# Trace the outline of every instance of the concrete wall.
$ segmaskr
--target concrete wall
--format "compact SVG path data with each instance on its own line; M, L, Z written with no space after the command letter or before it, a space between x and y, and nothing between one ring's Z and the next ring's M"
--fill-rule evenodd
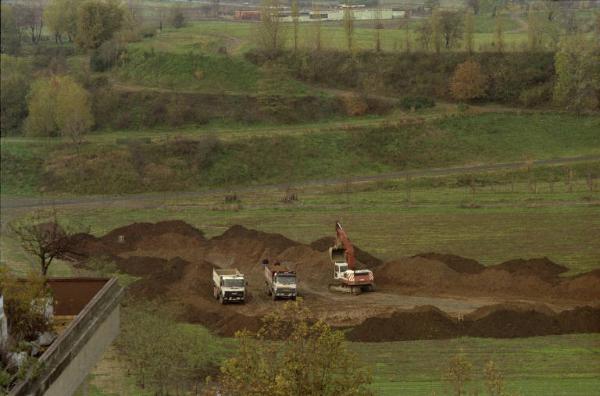
M109 280L75 318L63 333L52 344L38 360L39 364L39 369L30 371L26 379L16 385L10 393L11 396L32 395L67 396L73 394L100 359L103 353L117 335L119 330L119 305L123 290L114 278Z

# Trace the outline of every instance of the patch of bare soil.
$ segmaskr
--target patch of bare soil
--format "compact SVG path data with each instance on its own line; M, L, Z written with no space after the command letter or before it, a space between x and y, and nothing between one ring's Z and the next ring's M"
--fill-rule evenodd
M356 248L360 266L374 269L378 292L354 296L329 292L327 286L331 280L333 270L326 251L335 240L327 236L307 245L276 234L248 229L242 226L233 226L220 236L207 240L201 231L181 221L167 221L156 223L137 223L116 229L99 239L89 235L78 235L76 254L83 260L97 256L110 256L121 271L142 278L129 286L128 293L136 299L159 299L171 307L187 322L203 324L219 334L230 336L240 329L257 330L263 316L282 306L269 298L264 291L262 259L282 262L296 271L299 282L299 293L316 316L336 326L353 327L347 335L351 340L374 341L448 338L465 335L488 337L511 337L593 331L599 333L600 269L573 277L560 276L568 269L547 259L513 260L493 266L486 267L474 260L446 254L426 253L385 263L366 252ZM236 267L245 274L248 282L248 298L244 305L220 305L213 297L211 272L214 267L223 268ZM541 303L551 304L551 309Z

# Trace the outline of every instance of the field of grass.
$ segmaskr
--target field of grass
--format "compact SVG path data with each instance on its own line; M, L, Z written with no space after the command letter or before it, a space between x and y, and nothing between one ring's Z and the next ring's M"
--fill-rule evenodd
M547 159L555 157L600 154L596 132L600 126L600 118L552 114L528 114L491 113L472 116L447 117L422 124L403 126L366 127L348 131L334 128L323 130L310 128L286 133L286 127L268 131L267 136L251 138L254 133L260 136L261 130L241 130L237 140L234 133L228 135L231 140L207 147L203 141L178 143L173 138L136 147L108 142L85 145L78 149L70 146L41 140L11 138L2 140L2 172L3 194L26 195L41 189L49 193L98 194L161 191L194 191L215 187L228 187L374 174L396 170L451 166L469 164ZM199 129L197 136L218 138L218 133L208 134L209 130ZM30 151L35 152L38 160L32 161ZM193 131L187 130L186 137L194 137ZM80 161L77 167L71 166L78 157Z
M192 22L181 29L168 29L154 37L133 45L137 48L154 49L158 51L179 53L215 51L221 48L226 48L230 54L241 54L257 46L255 39L259 27L258 23L251 22L213 21ZM384 29L380 30L381 36L381 48L385 51L396 51L405 49L407 31L404 27L405 21L399 20L395 22L389 22ZM341 23L328 22L321 24L322 49L346 50L346 37ZM474 40L476 49L489 47L494 40L494 20L484 16L475 18L475 31ZM375 48L375 30L372 23L361 22L357 24L354 35L355 50L371 50ZM510 50L513 46L517 49L526 44L527 40L526 32L516 31L518 23L507 17L503 19L505 45ZM307 23L302 23L299 30L299 44L301 48L315 48L315 24ZM415 29L420 23L409 23L409 35L408 39L411 50L419 48L418 37ZM284 25L285 34L287 38L286 47L293 48L291 25Z
M597 357L600 353L600 334L581 334L504 340L500 339L463 338L450 340L379 343L353 343L352 347L366 365L372 367L374 372L373 389L377 395L427 395L448 393L447 385L442 382L442 375L450 358L457 354L464 354L473 365L473 380L469 387L470 392L478 390L478 394L485 394L483 369L487 361L493 360L503 373L508 394L531 395L596 395L600 386L600 361Z
M448 393L448 388L442 377L450 359L459 353L465 356L472 365L472 380L467 387L470 392L478 390L480 395L485 389L483 369L488 361L493 360L503 375L508 394L531 395L545 394L586 396L594 394L600 385L600 379L597 374L600 370L600 360L596 359L600 351L600 334L578 334L514 339L461 338L457 339L374 343L349 343L348 348L356 354L363 365L370 370L373 377L372 388L376 395L427 395ZM152 393L135 386L133 378L126 375L126 370L115 349L110 349L90 377L91 394L99 396L124 394L144 396ZM236 346L234 339L214 337L210 352L220 361L234 353ZM181 324L185 330L205 338L207 329L198 325Z
M168 219L180 219L190 223L212 236L218 235L234 224L276 233L307 243L332 233L334 221L342 220L357 245L386 260L429 251L455 254L476 259L488 265L516 258L547 257L570 268L572 274L598 268L600 253L600 191L590 192L585 177L587 170L598 173L598 162L574 166L576 176L570 193L565 183L565 168L540 169L530 175L524 170L503 174L483 174L411 180L410 198L406 180L295 189L300 201L294 204L280 203L284 189L239 193L241 204L224 205L223 193L186 198L164 198L159 194L138 204L134 202L118 205L101 202L58 208L66 219L90 226L93 234L102 235L116 227L136 222L153 222ZM10 234L2 232L2 262L21 273L26 272L32 260L25 255ZM54 274L62 274L69 269L64 263L53 267ZM474 191L464 183L474 179L478 184ZM529 180L535 180L535 193ZM13 216L25 214L23 210Z

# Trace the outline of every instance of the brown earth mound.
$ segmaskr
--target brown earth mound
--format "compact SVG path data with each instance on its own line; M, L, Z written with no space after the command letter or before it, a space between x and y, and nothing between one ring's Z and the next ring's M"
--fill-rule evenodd
M381 286L391 286L409 291L432 287L444 289L458 281L459 274L442 262L416 256L386 263L375 270L374 274L377 284Z
M442 312L433 307L423 307L410 311L398 311L387 317L375 317L369 318L346 334L351 341L376 342L447 338L462 336L501 338L509 338L539 336L574 333L595 333L600 332L600 308L582 307L564 311L558 314L546 307L538 305L533 306L519 305L519 306L501 304L484 307L468 315L461 322L448 317Z
M516 259L504 262L494 266L489 267L490 269L494 269L506 271L514 275L535 276L543 278L554 278L563 273L568 271L568 268L553 262L546 257L541 258L537 258L525 260L526 259Z
M435 307L427 306L423 306L407 311L399 311L395 312L389 317L374 317L366 319L361 325L355 327L347 333L347 338L352 341L375 342L380 342L400 340L439 339L453 338L459 335L459 327L456 321L447 316L446 314Z
M482 272L486 267L475 260L466 258L459 256L448 254L443 254L431 252L427 253L419 254L413 257L420 257L431 260L435 260L443 263L453 270L459 273L469 273L474 274Z

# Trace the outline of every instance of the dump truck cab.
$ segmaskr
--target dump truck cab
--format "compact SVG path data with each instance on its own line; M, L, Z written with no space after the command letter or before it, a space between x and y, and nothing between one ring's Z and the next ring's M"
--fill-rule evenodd
M246 295L246 283L244 275L238 269L213 269L213 296L223 304L227 302L244 302Z
M297 295L297 287L296 272L279 263L271 264L265 263L265 286L267 294L272 297L273 300L280 299L296 299Z

